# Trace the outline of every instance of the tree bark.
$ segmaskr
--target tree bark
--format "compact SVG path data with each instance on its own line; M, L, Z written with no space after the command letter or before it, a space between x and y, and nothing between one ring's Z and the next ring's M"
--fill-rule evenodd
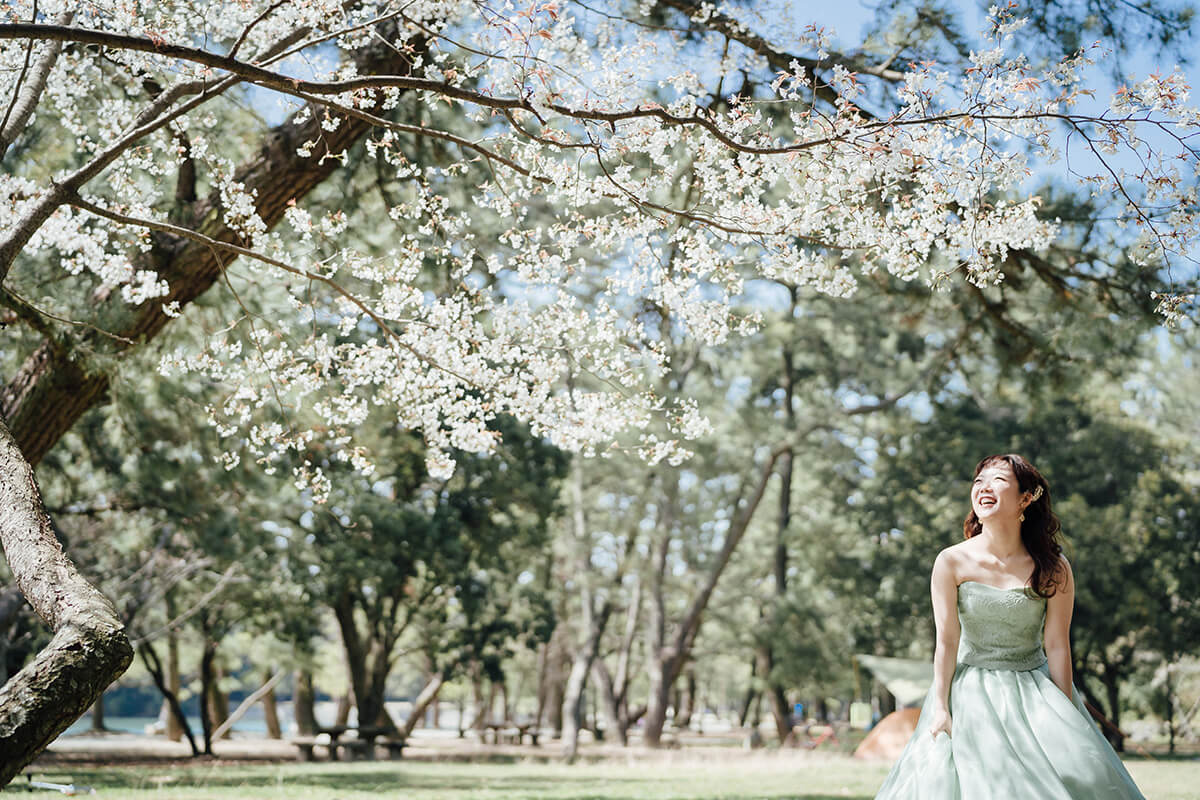
M623 747L628 746L627 722L622 717L617 699L613 680L602 660L598 658L592 663L592 676L596 686L601 711L605 721L605 737L613 737Z
M402 735L406 738L411 736L428 707L435 702L440 691L445 682L445 672L437 671L432 675L415 700L410 714L401 730Z
M695 705L696 681L694 670L690 666L684 675L684 684L680 692L680 698L676 706L676 713L674 721L675 728L686 729L690 727L691 720Z
M212 746L214 724L213 719L211 697L215 680L214 667L216 652L216 645L208 636L206 630L200 665L201 690L198 704L201 722L203 741L203 754L208 755L213 755Z
M597 656L599 645L612 610L610 601L605 600L598 612L585 614L585 623L589 629L587 638L576 653L563 695L563 708L562 712L563 728L562 738L564 755L569 763L573 762L577 754L579 729L583 710L582 701L588 675ZM591 603L590 597L585 593L585 602Z
M555 629L547 646L546 666L544 680L544 704L548 726L553 730L555 739L560 737L563 729L562 709L565 685L564 669L565 649L564 641L568 635L567 626L560 623Z
M167 642L166 683L173 697L178 698L181 688L179 660L178 633L172 628L167 634ZM168 707L171 712L166 715L166 737L171 741L176 742L180 741L183 735L183 727L180 721L182 715L177 716L169 706L169 699L164 698L164 702L168 703ZM174 606L168 593L167 600L168 620L175 619Z
M654 557L650 612L651 617L647 642L647 669L650 685L644 730L645 744L653 748L659 745L666 717L670 691L688 654L691 650L705 610L719 580L749 526L761 502L778 459L788 448L781 447L773 450L754 478L748 498L742 490L734 504L735 514L721 549L717 552L700 588L693 596L669 643L665 634L666 618L663 583L672 524L659 525L664 532ZM669 496L663 504L668 514L673 514L674 496Z
M758 657L750 659L750 674L748 686L738 715L738 724L740 728L745 728L748 720L752 704L754 701L756 693L756 677L758 673Z
M210 687L209 702L212 723L214 727L214 740L230 737L226 724L230 717L229 694L221 689L222 680L225 676L224 670L219 662L214 661L213 681Z
M779 460L780 490L774 554L774 601L771 613L773 618L766 627L772 635L781 630L779 612L786 600L789 562L788 536L791 520L791 496L793 479L794 455L790 448L781 453ZM775 669L775 654L769 639L761 645L759 651L764 687L776 725L776 732L781 744L787 742L792 732L793 723L791 711L786 702L785 691ZM782 349L781 385L784 390L783 409L787 430L791 435L797 430L794 403L794 357L790 344L786 342ZM793 318L796 310L796 292L791 289L791 314L789 318Z
M54 633L50 642L34 659L0 688L0 787L5 785L58 735L83 715L105 688L128 668L134 653L113 605L79 574L55 537L30 465L4 423L0 421L0 539L12 576L31 606Z
M353 704L351 691L348 691L339 697L334 722L334 726L344 726L348 724L350 711Z
M7 665L10 646L11 631L15 630L18 615L25 601L17 585L11 585L0 589L0 686L7 682L9 677Z
M282 731L279 720L277 699L273 683L264 693L261 699L263 706L265 724L268 738L276 740L282 739Z
M302 736L313 736L316 732L316 725L314 709L315 699L311 672L307 670L298 670L295 674L295 687L293 693L293 712L298 734Z
M91 708L91 723L90 730L93 732L107 732L108 730L105 724L104 715L104 696L102 692L96 699Z
M661 658L650 658L647 664L649 684L643 742L647 747L655 748L660 745L668 707L671 684L668 680L668 673L672 667L669 663L665 664Z
M273 674L268 673L262 686L244 699L234 711L223 719L213 733L213 738L227 738L234 725L258 702L273 694L273 689L286 674L283 669ZM278 733L278 720L276 719L274 725ZM281 738L277 735L270 738Z
M375 625L368 619L366 636L360 631L355 613L355 597L348 591L344 591L332 606L342 636L344 651L360 725L365 726L381 725L394 728L384 716L386 681L392 665L390 653L395 641L395 631L379 631L380 625Z
M43 52L33 64L19 93L13 100L10 111L0 131L0 159L2 159L9 147L26 126L36 107L63 46L61 41L45 42ZM75 12L67 9L55 21L56 25L66 26L70 24Z
M161 662L151 643L143 642L138 647L138 651L156 686L163 695L169 709L168 720L174 718L182 733L187 739L193 756L198 756L200 751L196 744L192 731L183 711L176 692L171 689L164 674Z
M473 704L471 728L482 732L487 721L486 717L487 711L483 691L483 678L480 666L476 662L472 668L471 680Z

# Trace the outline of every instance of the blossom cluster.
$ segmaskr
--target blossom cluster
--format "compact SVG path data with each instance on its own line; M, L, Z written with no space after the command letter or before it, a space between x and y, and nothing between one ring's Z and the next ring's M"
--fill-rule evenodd
M63 203L27 238L24 254L50 253L68 274L88 272L131 304L152 303L169 292L161 276L135 265L150 245L146 227L113 219L170 222L170 187L185 167L201 171L242 251L237 276L275 310L246 314L196 348L182 348L162 358L162 371L204 373L227 391L209 410L235 461L245 450L272 470L289 450L308 454L319 441L334 457L370 469L352 434L378 408L426 438L430 476L445 479L454 469L452 451L487 451L497 444L491 420L511 413L562 448L591 454L628 446L651 460L683 458L686 441L709 430L692 402L664 394L660 380L671 369L665 337L684 335L711 346L755 328L755 316L741 312L747 280L762 278L849 296L862 276L877 270L933 285L954 274L981 286L1002 281L1011 251L1045 249L1058 231L1029 190L1036 164L1061 157L1061 142L1080 142L1095 158L1071 168L1094 193L1120 197L1121 212L1135 227L1129 252L1156 269L1189 259L1196 245L1196 154L1189 143L1200 119L1182 74L1155 75L1121 90L1108 105L1081 111L1090 56L1082 53L1040 70L1009 48L1019 21L997 11L993 40L960 76L932 64L910 65L886 114L868 114L858 75L831 64L826 79L837 101L818 104L802 64L776 75L767 96L732 96L723 110L712 110L708 74L763 69L762 57L712 36L687 46L671 34L544 0L376 2L229 0L202 5L158 0L140 3L93 3L75 12L72 26L190 47L219 42L217 51L309 84L366 79L323 94L306 93L294 122L316 114L327 134L363 108L379 115L400 103L399 84L361 75L354 56L384 36L424 84L406 89L432 108L452 106L474 135L429 127L425 135L455 139L464 160L450 165L416 163L406 153L400 128L377 116L366 146L408 188L376 221L397 231L384 249L351 243L348 216L292 203L277 227L260 216L260 196L239 177L238 159L204 102L143 135L135 135L149 104L179 91L167 114L229 74L196 59L131 48L70 48L58 57L37 113L50 118L81 159L107 159L80 193L108 217ZM15 236L55 188L19 174L0 176L0 230ZM28 42L0 41L0 97L12 93ZM315 461L297 469L297 479L322 493L329 479ZM311 139L296 147L297 159L344 158ZM38 17L49 21L74 4L43 2ZM15 0L9 14L24 20L34 11L30 0ZM434 286L425 274L431 264L450 279ZM706 2L697 23L726 12Z

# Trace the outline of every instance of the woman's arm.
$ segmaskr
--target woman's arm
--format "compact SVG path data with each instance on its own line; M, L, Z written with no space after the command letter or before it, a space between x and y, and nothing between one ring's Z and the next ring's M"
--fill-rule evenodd
M934 658L934 678L932 690L935 697L935 708L949 712L949 691L955 671L961 630L957 609L957 583L956 574L947 551L943 550L936 557L931 574L931 594L936 632L936 640Z
M1075 586L1070 565L1065 556L1060 556L1061 562L1057 590L1054 596L1048 599L1044 633L1044 645L1051 677L1053 681L1068 698L1072 699L1072 663L1069 634L1073 607Z

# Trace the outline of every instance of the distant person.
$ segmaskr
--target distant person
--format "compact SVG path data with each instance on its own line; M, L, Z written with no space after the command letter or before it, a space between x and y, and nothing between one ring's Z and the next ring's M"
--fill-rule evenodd
M1146 800L1073 688L1069 635L1074 596L1074 576L1056 536L1060 526L1051 509L1048 483L1021 455L988 456L978 464L970 494L971 510L964 523L965 540L940 551L932 567L931 594L937 635L934 658L934 681L923 702L916 729L874 800Z

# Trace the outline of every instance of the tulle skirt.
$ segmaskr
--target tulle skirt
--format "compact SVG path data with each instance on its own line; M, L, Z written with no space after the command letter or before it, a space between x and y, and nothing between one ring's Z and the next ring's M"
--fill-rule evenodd
M988 669L959 663L950 690L951 734L939 733L935 740L929 736L934 696L932 689L923 702L916 729L876 796L876 800L1122 800L1145 800L1117 755L1087 711L1076 688L1069 700L1050 678L1048 663L1032 670Z

